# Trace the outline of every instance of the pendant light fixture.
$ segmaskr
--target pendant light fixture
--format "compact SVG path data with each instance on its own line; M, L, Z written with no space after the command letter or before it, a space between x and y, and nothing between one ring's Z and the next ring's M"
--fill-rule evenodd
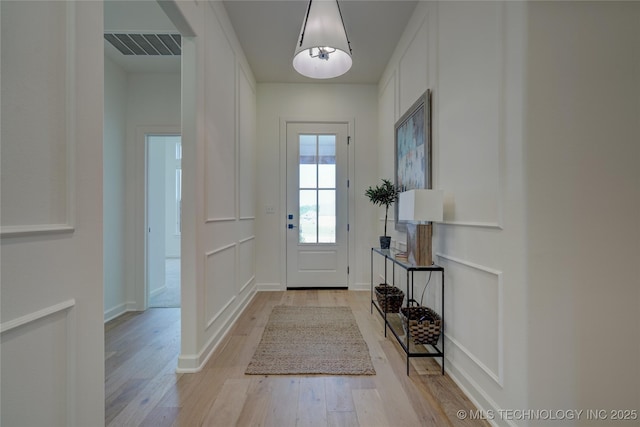
M350 43L347 36L339 5L337 0L310 0L297 43L293 60L293 67L301 74L310 78L325 79L337 77L347 72L351 67L352 63Z

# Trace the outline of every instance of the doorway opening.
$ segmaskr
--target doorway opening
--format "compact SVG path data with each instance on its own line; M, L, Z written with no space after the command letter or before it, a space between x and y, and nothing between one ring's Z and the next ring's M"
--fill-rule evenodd
M181 136L174 134L146 134L146 183L145 187L147 236L146 243L146 287L148 307L180 307L180 266L182 178L181 160L182 156Z

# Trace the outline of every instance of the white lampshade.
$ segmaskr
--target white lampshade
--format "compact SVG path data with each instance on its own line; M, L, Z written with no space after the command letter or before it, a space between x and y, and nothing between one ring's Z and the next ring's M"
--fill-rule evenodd
M416 189L403 192L399 194L399 210L398 214L399 220L408 221L443 221L443 191L439 190Z
M302 26L294 54L293 65L297 72L305 76L318 79L324 79L337 77L345 73L350 69L352 64L351 51L342 19L337 0L311 0L308 7L308 14Z

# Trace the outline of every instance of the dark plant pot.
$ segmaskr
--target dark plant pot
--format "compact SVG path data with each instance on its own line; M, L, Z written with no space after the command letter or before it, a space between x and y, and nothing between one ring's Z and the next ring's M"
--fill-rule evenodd
M380 244L380 248L383 249L389 249L390 247L391 237L389 236L380 236L379 238Z

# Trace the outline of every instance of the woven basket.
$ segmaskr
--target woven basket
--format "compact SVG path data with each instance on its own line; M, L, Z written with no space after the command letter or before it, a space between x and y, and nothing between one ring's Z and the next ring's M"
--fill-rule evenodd
M415 344L437 345L439 339L442 323L441 318L436 312L429 308L424 306L416 306L414 307L401 307L401 314L403 322L403 327L406 328L407 320L407 315L409 318L409 333Z
M380 286L376 286L375 289L376 298L381 309L386 313L397 313L402 305L404 298L404 293L398 288L394 286L390 286L385 284L381 284Z

